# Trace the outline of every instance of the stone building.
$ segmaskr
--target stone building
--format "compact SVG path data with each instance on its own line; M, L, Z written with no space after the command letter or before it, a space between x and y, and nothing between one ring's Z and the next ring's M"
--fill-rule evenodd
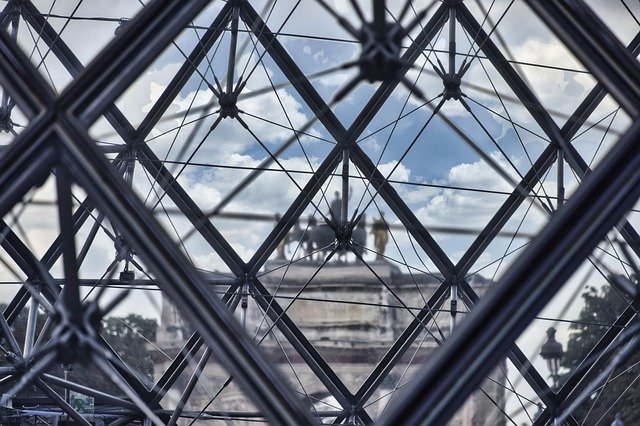
M300 261L289 265L286 261L270 260L265 266L261 281L305 336L354 395L378 363L439 286L442 277L421 273L404 273L391 263L379 260L367 263L337 261L328 263L318 271L320 261ZM262 310L254 303L249 302L246 314L246 328L265 354L289 380L294 391L314 409L325 414L329 421L331 412L339 408L327 390L304 362L298 353L264 316ZM402 398L404 386L428 362L434 348L448 336L451 319L448 300L441 311L434 313L436 321L429 322L428 331L422 331L368 400L367 413L375 420L393 398ZM505 423L501 411L504 407L504 373L498 369L482 386L482 390L474 393L450 423L454 425L500 425ZM188 326L183 323L175 308L165 301L158 336L158 345L169 354L177 352L188 336ZM228 375L212 357L206 365L201 381L185 409L199 412L227 380ZM215 402L206 410L242 412L250 419L256 412L237 386L229 385L215 397ZM487 282L477 275L469 282L478 294L486 292ZM167 398L177 401L179 394L174 390ZM157 369L161 372L167 367L159 362ZM458 321L464 321L464 313L458 313ZM238 307L235 314L240 318L243 311ZM164 405L173 404L165 400Z

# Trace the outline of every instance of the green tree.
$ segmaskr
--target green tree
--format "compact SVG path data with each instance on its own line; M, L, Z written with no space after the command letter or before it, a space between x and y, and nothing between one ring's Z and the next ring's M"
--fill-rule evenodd
M587 287L582 295L584 302L584 306L578 318L579 323L575 323L570 326L573 331L568 341L566 354L564 356L562 365L567 368L572 369L576 368L584 359L590 351L607 331L606 325L613 324L627 305L626 300L611 285L607 285L598 290L593 287ZM596 324L602 324L606 326L600 326Z
M151 342L155 342L157 325L156 320L145 318L136 314L131 314L124 318L116 317L110 317L103 321L103 330L102 334L106 341L113 349L127 364L131 368L140 373L149 381L153 381L154 369L154 352Z
M154 367L154 351L150 342L155 342L157 323L155 319L149 319L136 314L131 314L125 317L110 317L103 320L102 324L101 335L107 343L123 360L138 379L147 385L151 385L153 381ZM47 372L63 378L66 370L68 379L77 383L114 395L124 395L122 391L116 386L100 371L90 364L77 363L71 366L56 365ZM26 332L27 310L23 310L12 324L12 329L18 344L22 347ZM21 396L38 396L42 393L33 386L20 393ZM41 330L48 316L39 312L37 324L37 334ZM0 365L10 365L4 358L0 356ZM13 383L9 383L0 392L8 389ZM56 388L60 394L64 393L62 389ZM5 305L0 305L0 309L4 311ZM9 348L4 341L2 347Z
M625 425L640 425L640 367L633 365L640 361L640 353L635 353L625 363L612 374L604 387L590 399L586 400L574 413L579 422L583 420L585 425L597 424L608 425L614 420L616 413L620 413ZM572 371L564 375L567 377L586 359L590 351L629 304L619 291L609 284L599 290L593 287L587 287L582 295L585 303L577 322L571 326L573 331L569 339L562 365Z

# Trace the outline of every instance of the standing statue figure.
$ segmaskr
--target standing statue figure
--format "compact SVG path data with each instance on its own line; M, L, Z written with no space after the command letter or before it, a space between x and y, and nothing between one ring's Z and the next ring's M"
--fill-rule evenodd
M276 251L276 259L286 259L285 252L285 250L288 238L288 235L285 235L279 243L278 243ZM275 221L275 225L276 227L282 217L279 213L276 213L274 217Z
M293 228L289 234L289 243L298 241L297 247L294 249L294 253L297 252L297 258L305 257L307 253L307 244L309 237L307 230L303 230L300 225L300 221L296 221Z
M366 246L367 239L366 228L366 218L364 214L353 230L352 235L352 239L354 244L353 249L357 256L362 257L364 253Z
M305 247L305 255L307 256L307 260L312 261L314 256L314 250L316 229L318 225L317 220L314 215L310 214L308 221L308 226L306 232L307 237L305 243L304 241Z
M374 220L372 224L371 234L373 234L374 238L374 242L375 248L377 255L377 260L382 260L384 256L386 246L388 241L389 235L389 227L387 223L384 218L384 214L382 211L380 218Z
M342 201L339 190L334 192L335 198L331 201L330 206L329 218L337 220L338 225L342 223L341 217L342 211Z

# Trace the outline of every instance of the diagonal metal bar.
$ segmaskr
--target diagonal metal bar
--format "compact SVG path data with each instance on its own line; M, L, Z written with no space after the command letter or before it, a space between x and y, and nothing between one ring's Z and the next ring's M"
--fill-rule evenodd
M307 183L300 194L295 200L269 235L258 249L252 258L248 263L248 271L252 274L256 274L266 261L278 244L286 235L289 230L299 218L311 201L334 170L337 165L341 160L341 149L335 146Z
M404 53L401 60L404 65L395 79L389 80L382 83L348 129L348 141L353 142L361 135L380 109L395 90L404 75L408 72L412 65L429 45L440 30L449 17L449 11L456 2L456 0L444 0L424 27Z
M34 28L44 42L55 56L62 64L72 77L77 77L85 68L81 62L57 32L42 15L35 5L29 0L25 0L21 4L25 20ZM109 105L104 115L108 122L113 126L115 131L127 142L134 139L135 130L115 105Z
M632 57L615 35L595 14L584 2L574 2L554 0L542 2L527 0L525 1L556 34L570 50L590 71L631 117L636 117L640 112L640 70L637 65L636 59Z
M182 413L182 412L204 369L208 361L212 351L209 347L206 347L202 355L181 395L176 407L167 425L168 426L175 426Z
M14 99L19 107L30 121L41 111L51 107L53 103L53 90L40 77L32 65L18 59L23 53L15 44L9 35L4 31L0 31L0 49L3 53L0 56L0 85L11 94L12 99Z
M138 149L138 157L141 164L153 176L155 176L158 183L185 216L237 277L243 277L246 271L246 264L227 242L213 225L209 219L166 168L155 154L151 148L143 144Z
M463 3L459 2L457 5L458 12L457 16L460 23L470 34L476 34L476 40L495 68L514 93L520 100L524 106L551 141L558 146L563 146L564 141L561 136L559 127L532 91L523 80L477 21L473 15Z
M157 381L150 393L152 403L159 403L166 393L178 379L189 363L201 347L204 342L203 338L196 333L193 333L170 364ZM237 284L225 293L221 300L229 307L230 312L234 312L241 299L237 291Z
M11 21L11 16L14 9L14 2L8 1L4 8L0 14L0 29L7 31L6 30Z
M520 188L523 190L514 190L471 245L465 252L457 264L458 271L462 277L466 274L481 255L502 229L503 227L526 199L526 194L530 193L539 182L540 178L554 163L557 153L557 149L552 145L548 145L538 159L520 182Z
M42 186L51 173L51 169L57 159L57 154L53 146L48 145L46 139L49 134L48 126L51 122L51 116L45 114L42 118L19 134L0 158L0 199L0 217L4 217L13 206L19 203L27 192L34 187ZM0 50L0 64L5 57L4 50ZM0 44L3 35L0 31Z
M482 301L436 355L430 368L417 380L410 393L382 419L382 424L440 424L451 416L489 371L507 351L517 337L590 253L593 248L633 205L640 195L640 143L640 123L635 122L564 207L555 214L543 230L505 274L493 291Z
M205 340L195 332L187 341L156 383L151 391L152 401L155 402L159 402L179 377L186 367L189 361L201 347Z
M567 141L573 138L584 124L589 117L606 96L607 92L605 88L601 83L597 83L594 87L581 103L580 105L564 125L562 129L562 133L565 137ZM640 54L640 32L631 41L627 47L627 49L634 58Z
M4 220L0 220L0 244L8 255L16 264L28 279L34 279L37 277L32 275L37 269L36 264L38 260L19 237L13 231Z
M623 220L621 223L616 225L616 228L620 233L623 238L629 245L629 246L636 254L640 256L640 236L637 231L627 220ZM568 144L567 149L572 155L574 159L575 167L572 167L578 177L583 181L591 171L588 166L588 165L573 146Z
M546 407L554 409L558 406L558 403L556 395L547 382L540 374L517 345L513 344L507 355L512 363L545 405ZM458 284L460 288L460 297L467 306L471 307L476 305L480 302L480 298L471 286L464 280L460 280Z
M351 153L351 159L356 166L360 169L363 175L369 177L372 185L415 239L438 269L447 281L451 279L455 276L455 267L448 257L414 214L411 209L407 206L388 181L375 166L368 156L367 156L357 144L350 147Z
M225 4L215 19L199 40L196 46L189 55L183 64L138 127L135 140L140 143L144 140L166 111L172 102L189 80L202 60L206 57L207 52L214 44L223 32L226 24L228 21L233 2L230 1Z
M219 299L210 292L202 278L166 234L137 197L133 196L122 180L118 180L102 155L95 150L79 123L66 116L64 122L58 124L64 127L64 133L60 136L65 148L64 161L72 167L75 180L94 196L97 205L127 238L157 278L161 288L176 304L183 314L200 333L208 344L217 348L217 355L222 362L240 381L244 390L264 411L272 422L282 424L306 424L311 422L308 413L289 392L278 375L266 361Z
M265 286L255 277L251 282L256 291L254 298L257 304L269 317L277 328L288 340L290 344L294 347L323 384L327 389L345 409L349 409L354 403L353 396L331 368L298 328L273 296L269 292Z
M447 297L450 283L445 281L436 290L432 295L425 306L416 316L416 317L402 333L394 343L360 387L355 395L356 405L356 409L362 407L374 393L403 355L410 347L429 321L433 318L434 311L438 310Z
M61 108L77 114L82 124L87 127L93 123L134 81L196 16L209 2L205 0L195 0L185 3L168 0L155 0L148 4L131 20L122 34L114 38L88 66L82 74L72 81L59 97L58 102Z
M7 323L11 325L22 311L28 302L31 298L31 294L26 287L22 286L18 291L14 297L7 306L3 313Z
M239 3L240 9L240 16L268 52L270 56L302 98L323 125L338 143L344 140L347 131L339 120L331 110L281 44L274 34L269 29L249 2L243 1Z
M558 399L560 405L554 414L562 413L564 409L568 408L583 390L585 383L589 383L591 379L598 375L604 364L610 362L610 357L600 357L600 354L624 331L626 326L638 316L638 312L636 307L631 306L626 309L590 351L581 364L577 367L575 372L567 379L558 393ZM587 360L592 359L598 357L590 368L584 368L583 364Z

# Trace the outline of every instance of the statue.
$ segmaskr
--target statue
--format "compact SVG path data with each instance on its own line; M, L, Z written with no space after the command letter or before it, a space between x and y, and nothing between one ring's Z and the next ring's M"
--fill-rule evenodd
M341 224L342 208L342 200L340 196L340 191L334 191L335 198L330 202L330 207L329 218L335 219L338 224Z
M299 242L295 248L293 253L298 252L298 258L306 256L307 244L309 237L307 231L302 229L299 221L296 221L293 228L290 232L288 242Z
M359 222L357 224L353 231L352 235L352 239L354 244L353 249L357 257L362 257L364 253L366 246L367 240L366 227L366 217L363 215Z
M384 256L385 249L388 241L389 233L389 227L384 218L384 213L380 212L381 216L373 222L372 226L371 233L374 237L374 242L375 248L377 255L377 260L382 260Z
M285 253L286 243L287 243L288 235L285 235L279 243L278 243L276 251L276 259L286 259ZM276 227L281 218L280 214L276 213L274 217L275 221L275 225Z

